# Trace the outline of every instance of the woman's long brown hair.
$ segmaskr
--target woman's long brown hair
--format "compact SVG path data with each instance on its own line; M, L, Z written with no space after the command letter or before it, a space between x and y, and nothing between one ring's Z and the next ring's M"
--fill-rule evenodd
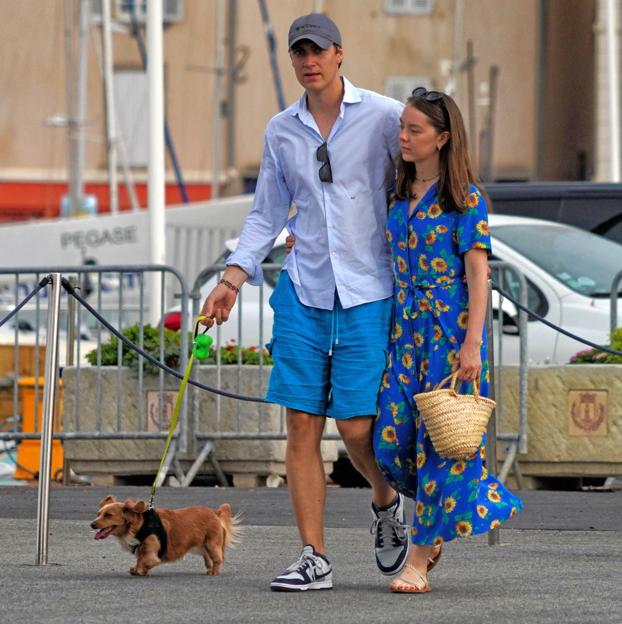
M406 102L406 106L411 106L425 114L438 132L449 132L449 139L441 148L438 192L440 207L445 211L457 210L463 212L466 208L465 200L469 192L470 185L475 184L483 191L477 181L470 161L464 124L459 108L450 96L442 93L442 100L431 102L420 96L410 96ZM410 198L410 188L416 177L416 165L412 162L406 162L400 155L397 170L397 196L403 199Z

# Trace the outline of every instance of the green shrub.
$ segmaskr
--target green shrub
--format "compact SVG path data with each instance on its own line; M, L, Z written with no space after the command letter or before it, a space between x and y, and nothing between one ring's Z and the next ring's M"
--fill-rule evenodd
M231 342L221 348L221 363L224 365L238 363L239 347ZM260 363L260 352L258 347L252 346L250 347L242 347L241 351L242 359L242 364L257 365ZM262 349L263 355L263 365L270 365L274 363L272 358L266 349Z
M595 349L586 349L577 353L570 358L570 364L582 364L586 363L601 364L622 364L622 355L615 355ZM614 330L610 335L610 348L617 351L622 351L622 327Z
M163 358L165 364L172 368L178 369L180 364L181 342L181 333L164 329L162 335L164 341ZM161 330L146 324L143 329L143 349L150 355L160 361L160 342ZM115 366L119 364L118 357L119 340L113 335L105 342L100 345L102 366ZM226 365L237 364L239 348L231 342L221 347L221 364ZM140 355L122 343L121 365L137 370ZM255 365L259 364L259 347L242 347L242 364L248 364ZM140 336L140 326L136 324L123 329L122 334L135 344L139 346ZM215 347L210 347L210 357L200 360L200 364L216 364L216 358ZM84 355L91 365L97 365L97 348ZM145 360L144 365L145 372L157 373L159 369L149 361ZM263 364L270 365L274 362L267 351L263 348ZM192 349L192 336L190 333L188 343L188 357Z
M178 369L180 364L181 342L181 334L164 328L162 335L164 343L163 360L166 365L172 368ZM156 359L160 360L160 338L161 330L146 324L143 328L143 350ZM101 344L101 366L116 366L118 362L118 350L119 340L113 335L106 342ZM121 365L138 370L138 361L141 356L123 343ZM122 334L136 345L140 345L140 326L136 324L122 330ZM97 365L97 348L87 353L85 357L91 365ZM145 360L144 367L146 371L156 373L159 369L149 361ZM189 354L191 345L189 344Z

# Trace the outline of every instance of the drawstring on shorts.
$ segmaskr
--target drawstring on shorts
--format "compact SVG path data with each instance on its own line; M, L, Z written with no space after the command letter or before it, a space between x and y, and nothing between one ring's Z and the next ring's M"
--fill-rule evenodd
M338 314L337 303L336 301L332 311L331 320L331 330L330 343L328 353L329 356L332 356L333 350L333 343L335 346L339 344L339 319Z

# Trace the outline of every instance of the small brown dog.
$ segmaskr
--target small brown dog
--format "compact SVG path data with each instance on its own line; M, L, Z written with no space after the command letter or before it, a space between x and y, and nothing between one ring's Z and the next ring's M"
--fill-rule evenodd
M190 552L203 556L208 575L219 575L221 566L225 559L224 552L226 548L239 541L239 515L232 516L230 504L222 504L216 511L202 505L175 510L161 508L149 510L146 502L129 500L118 502L113 496L108 496L101 501L97 517L91 524L91 528L96 529L95 540L101 540L111 535L115 536L123 546L136 555L137 559L136 565L129 570L132 575L146 576L150 569L162 563L175 561Z

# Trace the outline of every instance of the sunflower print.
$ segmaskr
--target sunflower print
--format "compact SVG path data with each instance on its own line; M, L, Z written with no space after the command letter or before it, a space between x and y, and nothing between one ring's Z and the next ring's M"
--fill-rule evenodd
M436 482L433 480L425 484L423 487L424 492L429 496L433 495L436 488Z
M453 512L457 504L456 499L451 496L449 496L445 498L444 503L444 509L447 514L449 514Z
M448 266L446 262L441 258L436 257L438 258L434 258L431 262L432 269L437 272L442 273L446 272L448 268Z
M396 442L397 439L395 427L388 426L383 429L382 436L385 442L387 442L391 444Z
M428 216L433 219L435 219L441 215L442 211L438 203L433 203L428 210Z
M459 536L463 537L467 537L471 535L472 531L472 527L471 523L465 520L462 520L456 524L456 531Z
M407 352L402 357L402 363L405 369L409 370L412 369L413 365L413 358L411 354Z
M468 316L469 316L467 311L464 311L459 314L457 318L457 322L459 327L466 330L467 329L468 321Z
M388 214L387 239L391 244L396 282L394 293L394 321L389 347L388 364L380 386L373 440L377 464L389 482L415 501L415 517L410 538L413 543L423 545L436 544L485 532L498 526L522 509L522 501L490 475L485 465L485 436L478 453L468 460L456 461L441 458L435 451L413 397L418 392L430 390L449 373L465 337L468 318L468 289L465 278L464 254L473 249L491 250L486 201L478 189L472 185L464 201L464 212L442 211L435 185L420 201L413 216L408 217L408 201L397 200ZM484 331L481 342L483 370L479 391L488 397L490 373L487 361L487 338Z
M427 235L425 239L425 244L429 246L433 245L436 240L436 235L434 231L435 230L431 230Z
M488 222L485 220L480 220L476 225L476 229L480 234L484 235L488 235L489 233L489 229Z

